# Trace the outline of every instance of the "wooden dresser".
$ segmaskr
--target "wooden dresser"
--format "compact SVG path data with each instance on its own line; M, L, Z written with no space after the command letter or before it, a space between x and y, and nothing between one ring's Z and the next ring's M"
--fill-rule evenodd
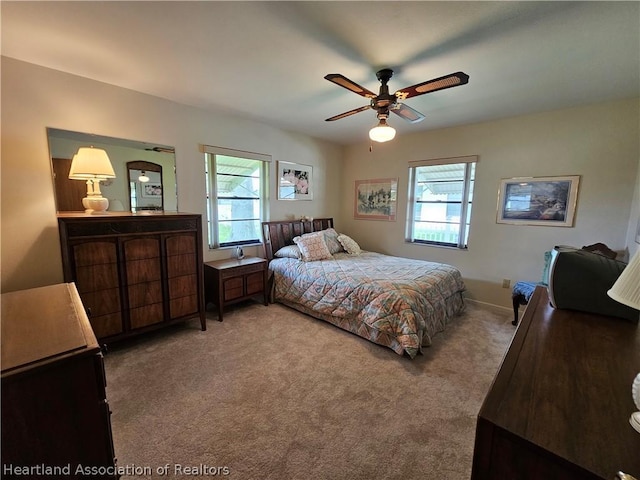
M206 330L203 278L202 231L200 215L173 213L127 213L98 214L66 213L58 215L65 282L75 282L95 333L102 344L199 316L202 330Z
M39 288L2 294L1 352L2 368L2 478L48 478L76 477L77 466L101 468L104 474L92 478L116 478L114 449L112 441L109 406L106 399L106 384L102 355L74 284L60 284Z
M640 434L629 425L629 418L635 408L631 395L631 384L640 370L640 327L624 320L569 310L557 310L550 306L546 289L538 286L529 303L498 373L482 406L478 417L472 475L472 480L537 480L614 479L618 470L640 479Z

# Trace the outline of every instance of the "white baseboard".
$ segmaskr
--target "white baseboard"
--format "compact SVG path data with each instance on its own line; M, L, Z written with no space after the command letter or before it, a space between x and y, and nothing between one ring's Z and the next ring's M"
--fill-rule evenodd
M485 308L491 309L503 313L508 312L512 313L514 309L507 307L503 306L480 301L479 300L471 299L465 296L465 302L476 304Z

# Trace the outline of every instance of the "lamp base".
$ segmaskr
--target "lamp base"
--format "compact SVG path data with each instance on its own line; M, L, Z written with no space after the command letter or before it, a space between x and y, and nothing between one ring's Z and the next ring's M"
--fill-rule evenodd
M101 196L90 195L82 199L83 206L85 207L85 213L104 213L107 209L109 205L109 200Z

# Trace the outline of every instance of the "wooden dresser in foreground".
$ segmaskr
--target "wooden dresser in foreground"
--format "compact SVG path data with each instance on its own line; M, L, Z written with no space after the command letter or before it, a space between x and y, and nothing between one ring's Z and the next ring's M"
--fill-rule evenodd
M73 477L96 478L117 478L110 422L110 412L106 397L106 382L101 351L90 325L74 284L60 284L50 286L2 294L1 354L2 366L2 478L54 478ZM98 475L78 475L78 466L95 468Z
M550 306L546 288L537 287L528 305L521 322L478 416L472 474L472 480L571 480L614 479L618 470L640 479L640 434L629 425L629 417L635 409L631 394L632 381L640 371L640 327L624 320L569 310L557 310Z
M123 213L97 215L78 213L58 214L58 220L65 282L75 282L97 338L106 343L199 316L202 330L206 330L203 277L202 231L200 215L181 213Z

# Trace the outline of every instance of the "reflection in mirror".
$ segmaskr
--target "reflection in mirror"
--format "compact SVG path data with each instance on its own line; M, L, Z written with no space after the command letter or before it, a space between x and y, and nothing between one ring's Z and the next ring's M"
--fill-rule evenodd
M104 149L107 153L115 172L116 178L100 182L100 188L103 196L109 199L109 211L177 211L177 201L175 163L175 151L173 147L136 141L50 128L47 128L57 210L61 212L66 211L85 211L81 200L86 196L87 190L85 182L68 178L72 158L80 147L92 146ZM143 183L139 180L142 170L139 165L144 165L150 186L145 189L139 185ZM141 171L137 175L127 167L132 164L134 170Z
M128 182L131 211L154 211L163 210L163 189L162 166L151 162L141 161L127 162Z

